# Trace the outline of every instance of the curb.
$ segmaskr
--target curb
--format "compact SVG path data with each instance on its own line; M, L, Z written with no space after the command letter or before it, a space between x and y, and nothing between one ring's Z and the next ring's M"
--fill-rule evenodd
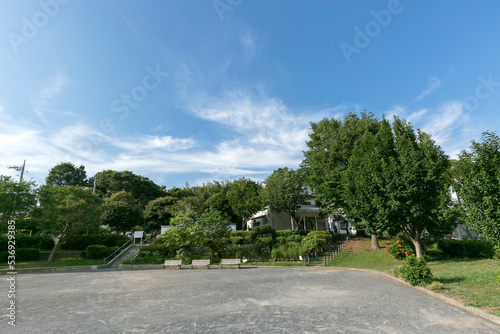
M470 313L488 320L500 326L500 317L486 312L478 308L470 306L467 306L463 303L459 301L454 299L432 291L422 287L417 286L413 286L407 282L401 279L382 272L366 269L357 268L337 267L322 267L324 268L346 270L367 272L380 275L389 278L405 285L425 294L440 300L446 303L460 308Z

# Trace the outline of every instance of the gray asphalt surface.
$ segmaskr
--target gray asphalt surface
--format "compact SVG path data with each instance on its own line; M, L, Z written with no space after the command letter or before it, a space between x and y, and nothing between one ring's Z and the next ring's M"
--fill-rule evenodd
M428 333L500 333L500 326L424 294L388 278L371 273L331 269L301 268L282 268L253 268L226 270L163 270L84 272L17 275L17 320L15 328L7 325L7 277L1 276L0 292L3 296L0 333Z

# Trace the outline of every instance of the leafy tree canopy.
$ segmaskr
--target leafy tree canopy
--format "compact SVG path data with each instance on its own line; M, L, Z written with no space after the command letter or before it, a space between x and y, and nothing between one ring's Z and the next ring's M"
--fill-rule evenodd
M136 199L140 206L144 207L148 202L159 197L164 197L166 194L162 188L146 177L140 176L128 171L124 171L120 172L111 170L106 170L96 174L96 191L102 196L108 197L115 193L123 190L131 194Z
M37 189L34 182L28 181L16 182L9 176L0 175L0 220L5 227L8 220L20 217L26 217L34 208L36 204L36 197Z
M378 120L370 113L361 113L361 118L354 113L349 113L343 120L337 119L324 119L316 123L312 122L308 141L306 143L308 150L304 152L304 158L302 166L308 176L307 184L314 189L315 201L329 213L333 210L344 208L346 204L342 195L342 189L341 176L343 172L348 166L348 162L355 144L362 136L367 131L375 134L378 130Z
M105 199L103 206L103 211L101 221L103 225L106 225L113 230L119 232L125 232L131 230L134 226L142 224L142 210L133 196L129 193L123 190L112 194L111 197Z
M241 178L234 181L231 187L227 192L226 196L229 204L236 215L239 216L242 223L242 228L245 228L245 222L254 214L263 208L263 202L260 193L262 186L259 184L249 179Z
M173 215L171 209L174 204L178 201L176 198L169 196L164 196L151 201L147 204L143 213L145 223L149 231L154 230L159 230L161 227L161 225L168 225Z
M265 186L262 190L262 195L266 204L269 205L274 212L285 212L291 215L294 220L296 212L309 196L305 190L305 174L300 171L296 171L285 167L274 171L264 182Z
M494 242L500 250L500 138L493 132L484 132L482 135L482 142L472 141L469 150L461 153L453 171L454 177L454 187L465 208L465 221L470 228L475 231L482 234L487 238Z
M55 241L55 245L48 260L51 261L57 248L73 235L89 233L97 233L100 228L101 201L97 195L93 194L91 190L76 186L65 186L55 187L45 186L40 189L39 197L40 207L34 211L33 217L38 223L41 231L52 236Z
M73 163L69 162L63 162L65 163L60 163L52 168L49 173L46 179L46 185L59 187L62 186L76 186L87 187L89 184L84 166L76 167Z

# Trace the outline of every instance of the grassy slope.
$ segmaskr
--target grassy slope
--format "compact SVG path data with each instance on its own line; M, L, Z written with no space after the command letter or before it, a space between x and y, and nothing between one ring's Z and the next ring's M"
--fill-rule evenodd
M498 276L500 273L500 260L454 259L447 259L445 260L432 260L428 263L432 270L435 280L443 284L443 289L436 291L437 292L460 300L468 305L478 307L493 314L500 316L500 284ZM390 273L392 269L401 265L401 261L392 259L381 251L370 250L371 243L369 239L362 239L358 238L351 241L347 247L333 262L330 266L337 267L364 268Z

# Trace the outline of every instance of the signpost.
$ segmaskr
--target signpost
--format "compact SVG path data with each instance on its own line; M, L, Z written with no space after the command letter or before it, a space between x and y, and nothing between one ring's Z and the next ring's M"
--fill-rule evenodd
M141 244L142 242L144 232L142 231L135 231L134 234L134 245L135 243L135 239L141 239Z

